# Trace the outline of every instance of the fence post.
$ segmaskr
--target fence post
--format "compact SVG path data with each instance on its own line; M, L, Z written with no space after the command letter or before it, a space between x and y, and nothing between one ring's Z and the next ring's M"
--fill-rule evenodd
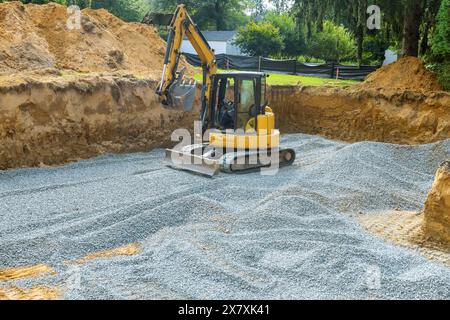
M297 75L297 60L294 60L294 75Z
M335 76L335 62L333 61L331 65L331 78L333 79Z
M260 55L259 57L258 68L258 72L261 72L261 61L262 57Z

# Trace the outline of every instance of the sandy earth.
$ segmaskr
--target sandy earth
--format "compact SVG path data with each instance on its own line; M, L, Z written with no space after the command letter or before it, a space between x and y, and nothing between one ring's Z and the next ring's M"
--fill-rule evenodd
M155 93L157 83L162 69L165 44L152 26L136 23L126 23L104 10L82 10L79 28L69 28L70 14L65 6L52 3L47 5L22 4L18 2L0 3L0 170L10 168L55 165L86 158L108 152L121 153L126 152L147 151L153 148L167 146L170 135L176 128L191 128L194 120L198 118L197 113L185 114L181 112L169 111L162 108ZM185 65L182 59L181 66Z
M367 88L356 86L346 88L328 87L313 87L273 86L269 92L269 101L276 114L281 130L286 133L301 133L316 134L329 138L351 142L364 141L373 141L404 144L418 144L429 143L450 138L450 93L446 92L403 91L399 90Z
M447 243L450 243L450 162L445 160L441 165L436 174L435 181L425 204L424 213L424 231L426 235L433 239Z
M277 176L245 175L222 175L212 180L169 169L162 164L163 151L117 156L106 156L57 168L12 170L0 173L1 223L0 230L0 270L26 266L45 265L55 273L44 273L0 282L4 295L21 290L26 294L55 294L64 299L209 298L269 298L420 299L450 299L450 269L439 260L431 261L416 248L406 248L367 231L358 218L390 210L420 211L433 182L435 170L442 161L450 156L450 141L418 146L403 146L369 142L348 144L305 135L285 136L283 143L295 148L299 156L294 166L281 170Z
M107 152L121 153L126 152L148 151L154 148L168 146L172 132L179 128L192 128L194 122L198 117L196 112L186 113L179 111L166 110L161 105L155 93L157 82L151 79L132 76L91 74L82 76L78 74L66 73L61 78L51 75L29 74L14 79L8 78L8 83L0 87L0 169L49 165L56 165L87 158Z
M365 214L363 213L358 216L358 220L369 232L382 237L399 245L414 249L421 253L425 257L430 260L442 263L450 267L450 245L446 242L434 239L428 236L424 229L424 213L420 211L407 212L398 210L388 210L379 213Z
M18 72L50 68L55 68L59 70L71 70L79 72L109 72L123 70L135 74L143 74L158 77L162 68L165 49L165 43L158 35L153 27L136 23L127 23L112 15L105 10L94 10L88 9L82 10L80 18L74 22L69 18L74 17L64 6L53 3L46 5L36 5L32 4L24 5L19 2L0 3L0 69L0 73L9 74Z
M426 69L423 62L419 59L415 57L403 57L394 63L384 66L371 74L367 78L360 86L364 88L384 89L402 91L406 90L413 91L442 91L443 87L439 83L435 75L430 71Z

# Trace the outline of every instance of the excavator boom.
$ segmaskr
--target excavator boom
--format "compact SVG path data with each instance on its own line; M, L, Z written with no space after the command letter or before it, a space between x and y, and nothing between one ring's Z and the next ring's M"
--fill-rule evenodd
M182 52L181 47L184 36L188 39L197 53L202 63L203 73L203 81L202 100L205 107L208 101L211 88L211 76L217 73L217 66L214 52L202 34L189 15L185 5L179 5L176 10L170 23L163 69L160 83L156 93L162 97L163 104L169 107L189 111L192 109L195 97L196 87L195 80L185 80L185 68L179 71L178 68ZM151 22L167 20L167 15L160 16L153 14L147 16L146 22Z

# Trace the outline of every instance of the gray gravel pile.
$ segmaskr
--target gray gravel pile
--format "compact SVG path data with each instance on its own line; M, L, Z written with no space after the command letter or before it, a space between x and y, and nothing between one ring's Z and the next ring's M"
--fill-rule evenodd
M59 275L37 279L17 281L16 285L62 284L66 299L120 298L267 299L329 298L334 299L422 298L427 299L450 298L450 268L427 260L414 251L398 247L367 233L356 223L355 216L361 213L370 214L390 209L418 210L422 207L439 163L450 157L450 141L420 146L402 146L368 142L347 144L307 135L285 136L283 143L297 150L298 158L293 167L282 169L276 176L262 176L257 173L245 175L221 175L213 180L166 168L161 161L163 150L156 150L150 153L102 157L57 168L16 170L0 173L0 268L43 263L51 265ZM75 267L67 262L97 251L119 247L135 242L142 243L142 252L135 256L100 259Z

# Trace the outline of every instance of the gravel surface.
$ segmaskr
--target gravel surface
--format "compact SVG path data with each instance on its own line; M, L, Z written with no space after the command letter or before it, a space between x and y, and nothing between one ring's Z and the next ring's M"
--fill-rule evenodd
M440 162L450 157L450 141L420 146L402 146L368 142L348 144L300 134L286 136L282 142L298 151L298 158L292 167L284 168L275 176L262 176L257 173L245 175L224 175L210 179L167 168L162 164L163 150L142 154L105 156L56 168L14 170L0 173L0 269L42 263L49 264L58 274L45 277L16 281L8 285L27 286L40 284L61 286L66 299L179 299L396 299L450 299L450 268L427 260L413 250L402 248L367 233L355 220L358 214L371 214L396 208L403 210L420 210L433 181L434 173ZM89 253L123 246L135 242L142 243L142 252L136 255L99 259L80 265L68 263Z

